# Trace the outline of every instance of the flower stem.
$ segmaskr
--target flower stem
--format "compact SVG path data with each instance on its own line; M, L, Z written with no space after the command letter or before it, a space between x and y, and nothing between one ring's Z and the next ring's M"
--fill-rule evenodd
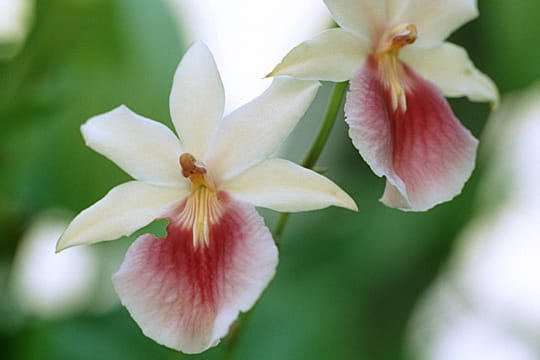
M313 169L328 139L337 117L347 88L347 82L342 82L338 83L335 83L328 105L323 122L318 134L309 151L301 164L303 166L309 169Z
M328 105L322 125L316 138L301 164L304 168L313 169L325 146L338 115L347 87L347 82L341 82L339 83L335 83ZM273 233L276 244L279 248L279 241L290 216L290 213L281 213L281 214L277 222Z
M273 234L274 241L279 250L280 244L280 238L284 230L286 224L290 215L290 213L281 213L275 226L273 233Z
M326 144L339 112L347 87L347 82L335 83L330 98L323 122L316 138L301 164L304 168L313 169L323 150ZM231 330L228 337L227 346L225 350L224 359L229 360L233 360L234 351L238 342L239 335L244 332L255 309L255 307L241 316ZM291 214L289 213L281 213L273 230L273 237L277 247L279 248L280 238Z

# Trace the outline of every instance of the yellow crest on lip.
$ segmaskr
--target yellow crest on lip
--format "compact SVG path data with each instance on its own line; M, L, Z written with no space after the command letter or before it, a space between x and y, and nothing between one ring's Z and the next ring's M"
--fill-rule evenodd
M212 224L216 222L219 217L219 205L217 197L217 192L209 184L207 171L204 165L200 162L190 153L183 153L179 158L179 163L182 169L182 175L190 180L192 184L192 194L188 199L180 222L183 226L191 228L193 233L193 244L194 248L201 244L208 246L210 239L210 228Z
M414 24L407 23L399 25L384 33L378 46L375 51L375 57L383 75L391 94L392 108L394 111L399 109L404 113L407 109L407 104L404 86L401 82L403 78L403 67L401 63L398 59L400 49L415 42L417 38L417 29Z

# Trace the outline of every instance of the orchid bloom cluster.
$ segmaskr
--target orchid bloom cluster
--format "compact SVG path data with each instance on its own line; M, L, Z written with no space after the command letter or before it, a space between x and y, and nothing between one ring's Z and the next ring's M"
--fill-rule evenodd
M277 78L262 95L224 117L223 87L214 59L205 45L197 42L187 51L175 74L170 100L170 113L178 137L164 125L137 115L124 106L90 119L81 128L87 145L113 161L135 179L115 187L103 198L76 216L57 243L57 251L73 246L111 240L128 235L158 219L168 219L167 236L159 239L150 234L142 235L131 245L119 270L113 277L114 287L124 305L145 334L160 344L187 353L198 353L218 344L240 312L249 311L273 276L278 262L278 252L271 233L254 207L262 207L284 212L295 212L335 206L358 210L352 198L326 177L294 163L273 156L311 104L319 87L319 80L351 81L344 109L352 142L376 174L388 178L382 202L388 206L408 210L426 210L457 195L474 168L477 141L453 114L443 95L466 96L475 101L497 101L497 90L491 81L473 66L464 49L443 41L451 31L478 14L474 0L324 0L341 28L329 30L293 49L269 75Z

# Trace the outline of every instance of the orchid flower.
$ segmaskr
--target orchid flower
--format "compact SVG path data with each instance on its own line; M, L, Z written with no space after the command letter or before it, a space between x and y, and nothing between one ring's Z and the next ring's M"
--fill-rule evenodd
M180 140L164 125L137 115L124 106L92 118L82 126L82 133L87 145L112 160L135 179L114 188L103 198L79 214L71 223L58 242L57 249L115 239L127 235L159 218L168 219L167 237L159 239L150 234L142 235L131 245L119 270L113 277L114 286L123 304L147 336L168 347L188 353L197 353L217 344L241 311L248 311L274 275L278 260L278 253L270 232L255 210L255 206L290 212L323 208L332 205L356 209L354 201L331 181L316 173L286 160L270 157L284 140L311 103L319 87L318 82L278 79L260 96L223 118L224 99L223 86L214 59L205 45L196 42L186 53L176 72L170 100L171 116Z
M355 146L376 175L387 178L386 187L381 200L387 206L416 211L426 210L459 194L474 167L478 142L455 116L443 96L467 96L470 100L498 102L498 92L491 80L475 68L464 49L443 40L454 30L478 14L475 0L325 0L326 5L341 28L328 30L294 48L269 75L340 82L351 80L345 106L346 121L349 126L349 134Z

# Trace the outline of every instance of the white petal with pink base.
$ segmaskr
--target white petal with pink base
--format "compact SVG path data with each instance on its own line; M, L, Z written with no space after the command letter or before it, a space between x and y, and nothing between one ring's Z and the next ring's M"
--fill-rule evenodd
M83 134L88 145L118 164L138 180L119 185L94 205L80 213L68 227L57 246L58 251L70 246L109 240L128 234L156 219L168 219L167 236L159 240L148 234L140 237L132 244L119 271L114 276L114 285L121 300L144 333L160 344L188 353L198 353L216 345L225 334L240 311L248 311L273 277L278 260L278 254L270 232L255 209L259 193L271 189L275 193L285 194L264 205L272 209L312 210L334 205L355 210L356 206L351 198L332 182L309 170L289 166L281 167L284 176L261 178L256 176L263 163L282 160L269 158L292 130L315 96L319 86L317 81L277 80L263 95L223 118L223 89L213 58L205 45L198 43L189 49L175 76L170 106L174 124L181 140L163 125L141 117L122 107L91 119L83 127ZM302 184L310 184L301 197L290 192L302 188ZM208 101L208 113L200 106ZM288 175L293 168L294 178Z
M295 47L269 75L274 76L286 76L301 79L315 79L337 81L352 80L345 107L350 136L361 155L377 175L387 177L388 182L381 201L390 207L418 211L426 210L459 194L474 167L477 142L453 114L443 96L465 96L474 101L488 101L495 105L498 101L497 88L490 79L475 68L464 49L443 41L451 32L478 14L476 0L324 0L341 29L333 29ZM329 33L335 39L336 47L329 39Z

